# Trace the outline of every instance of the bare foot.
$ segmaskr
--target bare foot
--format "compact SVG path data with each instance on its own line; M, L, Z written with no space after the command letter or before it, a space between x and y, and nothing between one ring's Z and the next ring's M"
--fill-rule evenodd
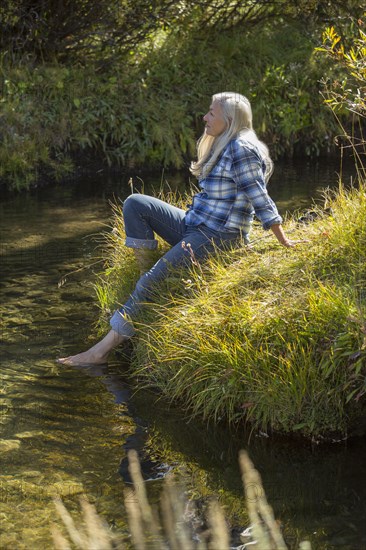
M62 364L74 366L82 366L97 365L106 364L108 360L108 353L105 355L100 355L94 352L93 353L93 348L84 352L71 356L63 358L59 358L55 361Z
M85 366L106 364L108 359L109 352L114 348L123 342L128 340L128 338L119 334L112 329L103 339L88 350L79 354L67 357L57 359L57 362L62 364L74 366Z

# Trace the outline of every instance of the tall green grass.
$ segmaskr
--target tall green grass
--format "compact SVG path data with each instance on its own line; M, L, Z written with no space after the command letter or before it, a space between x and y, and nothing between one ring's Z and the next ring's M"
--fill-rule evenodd
M326 192L325 201L329 214L315 206L318 217L309 224L297 223L296 216L286 221L286 231L291 237L309 239L293 249L282 249L273 236L255 227L250 247L243 246L229 252L219 253L201 266L192 266L189 272L174 272L157 290L154 303L146 304L136 326L138 330L132 367L132 371L142 384L154 385L165 398L180 405L188 415L214 421L224 420L234 424L247 422L256 429L289 433L297 432L310 437L345 437L355 428L358 419L365 413L366 339L366 196L364 186L345 190L341 185L336 193ZM129 251L123 246L123 223L118 207L116 213L116 230L112 237L110 265L100 283L105 292L102 307L108 309L121 302L131 289L137 272Z

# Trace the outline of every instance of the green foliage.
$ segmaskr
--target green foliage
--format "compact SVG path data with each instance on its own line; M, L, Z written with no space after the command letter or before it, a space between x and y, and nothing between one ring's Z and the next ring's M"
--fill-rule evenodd
M165 166L180 168L188 164L195 152L195 142L203 129L202 119L212 94L220 90L236 90L248 96L253 104L255 129L269 146L273 157L298 154L316 155L330 148L338 129L332 113L323 108L318 81L333 70L327 59L314 61L313 48L318 39L320 20L325 17L325 3L308 4L304 18L298 19L297 2L257 3L255 11L249 11L247 3L241 3L233 18L227 16L233 10L225 2L209 3L208 11L187 2L181 14L177 5L162 1L156 6L167 11L164 21L147 23L150 3L138 2L139 9L146 11L140 33L128 35L135 46L128 51L118 43L120 32L103 34L104 17L115 16L90 12L93 2L89 0L70 8L71 12L64 14L66 29L74 19L68 15L85 8L83 17L94 16L91 28L84 20L85 41L78 40L78 34L59 36L66 58L51 55L52 61L40 63L23 48L16 52L4 45L0 60L1 89L0 110L0 157L1 163L0 180L17 189L26 188L40 176L60 180L73 169L73 159L80 155L85 163L92 157L111 166L159 168ZM42 52L55 29L46 36L32 26L35 21L26 19L22 33L14 36L31 48L32 40L39 39ZM9 2L2 8L7 31L20 25L18 9L27 9L26 4ZM118 14L120 26L127 25L127 11L132 16L131 3L123 2L124 9ZM37 24L45 25L53 12L45 9L52 3L41 2L47 13ZM202 25L211 11L214 15L203 32ZM100 45L89 33L100 36ZM333 13L341 13L338 3ZM277 15L279 4L284 16ZM253 16L252 25L244 24Z
M323 64L314 64L313 53L314 43L310 33L306 34L300 23L277 21L269 25L263 24L254 30L234 29L215 34L181 36L181 33L170 33L160 47L148 56L145 82L148 90L161 90L161 95L178 94L184 98L187 111L193 115L197 137L202 130L202 115L206 112L208 99L216 90L232 89L244 93L252 101L255 128L268 145L274 158L286 155L291 156L295 153L309 155L316 155L328 148L337 129L335 120L323 107L318 83L323 73Z
M335 31L334 27L327 27L323 34L323 46L317 48L317 52L324 52L335 62L345 68L347 73L344 79L340 81L332 82L332 86L328 89L329 97L326 101L335 111L344 106L350 111L365 115L366 111L366 102L365 98L366 84L366 70L365 66L366 52L366 35L361 28L358 29L359 37L353 39L353 44L346 50L341 36Z
M239 26L252 28L264 22L280 18L294 19L299 18L309 21L343 17L360 10L357 0L348 0L347 5L341 0L333 0L331 5L325 0L320 1L298 0L258 0L254 1L233 0L229 3L225 0L214 0L174 2L170 0L112 0L81 0L77 2L70 0L23 0L2 0L0 8L0 51L6 51L14 60L20 53L41 60L94 60L114 62L121 56L147 42L151 45L157 32L162 29L193 28L201 32L218 32Z
M31 4L26 0L3 0L0 7L0 49L7 52L12 58L16 58L20 53L44 61L69 61L97 59L101 62L116 58L134 48L151 37L159 29L174 22L178 16L189 10L189 4L185 7L169 0L157 0L152 3L146 0L82 0L76 2L71 0L33 0Z
M319 218L306 228L306 236L310 242L290 251L278 248L271 239L260 240L251 248L244 247L229 253L220 253L202 268L192 267L190 273L174 273L160 286L154 303L145 307L137 325L139 333L132 370L141 382L157 387L166 398L179 403L189 415L216 421L223 418L232 423L249 422L254 428L284 432L298 432L309 437L319 437L337 433L337 438L347 435L365 409L366 341L365 313L366 249L366 197L364 188L346 191L341 186L337 194L326 196L327 207L331 207L332 215L327 217L318 208ZM123 244L123 225L119 225L121 240L115 250L114 261L118 267L131 265ZM297 237L304 237L305 229L291 219L285 229ZM105 278L112 288L119 288L125 284L116 270L110 279L110 271Z
M337 32L334 27L327 27L323 34L323 45L316 49L334 64L333 70L328 76L322 80L324 101L330 107L343 131L344 142L348 148L352 147L356 163L362 178L366 177L366 171L363 160L366 152L365 146L364 123L366 115L366 35L360 26L364 23L360 19L356 28L357 33L352 36L348 41ZM352 116L352 123L347 125L343 121L342 117L345 113ZM346 47L344 43L351 42Z
M0 149L1 167L0 178L6 181L10 187L20 189L26 187L37 178L39 169L50 178L61 178L73 168L72 158L81 151L91 154L92 152L109 165L128 165L149 163L151 167L163 165L182 167L185 154L193 155L194 140L190 117L176 97L166 98L165 102L158 101L156 95L149 95L144 83L133 67L126 68L126 72L117 77L113 74L101 76L96 75L92 66L91 70L51 65L45 65L32 68L27 65L11 69L3 64L3 91L0 106L0 129L3 139Z

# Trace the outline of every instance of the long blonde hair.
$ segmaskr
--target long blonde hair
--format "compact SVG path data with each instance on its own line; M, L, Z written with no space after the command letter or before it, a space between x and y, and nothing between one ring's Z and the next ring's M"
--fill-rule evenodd
M233 92L223 92L212 95L212 102L219 102L224 120L226 123L226 129L218 136L211 136L204 132L197 143L197 161L192 161L190 169L191 173L198 177L206 177L215 165L219 157L223 150L232 139L240 136L257 147L265 162L266 167L265 174L266 183L273 171L273 164L267 147L263 142L259 140L252 126L252 110L249 100L243 95Z

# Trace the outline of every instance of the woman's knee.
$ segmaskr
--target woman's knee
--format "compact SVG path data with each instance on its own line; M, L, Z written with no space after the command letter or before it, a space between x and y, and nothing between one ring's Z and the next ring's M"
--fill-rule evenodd
M123 215L128 215L132 210L135 214L137 208L140 203L139 197L140 199L141 195L137 193L135 193L130 195L124 200L123 205Z

